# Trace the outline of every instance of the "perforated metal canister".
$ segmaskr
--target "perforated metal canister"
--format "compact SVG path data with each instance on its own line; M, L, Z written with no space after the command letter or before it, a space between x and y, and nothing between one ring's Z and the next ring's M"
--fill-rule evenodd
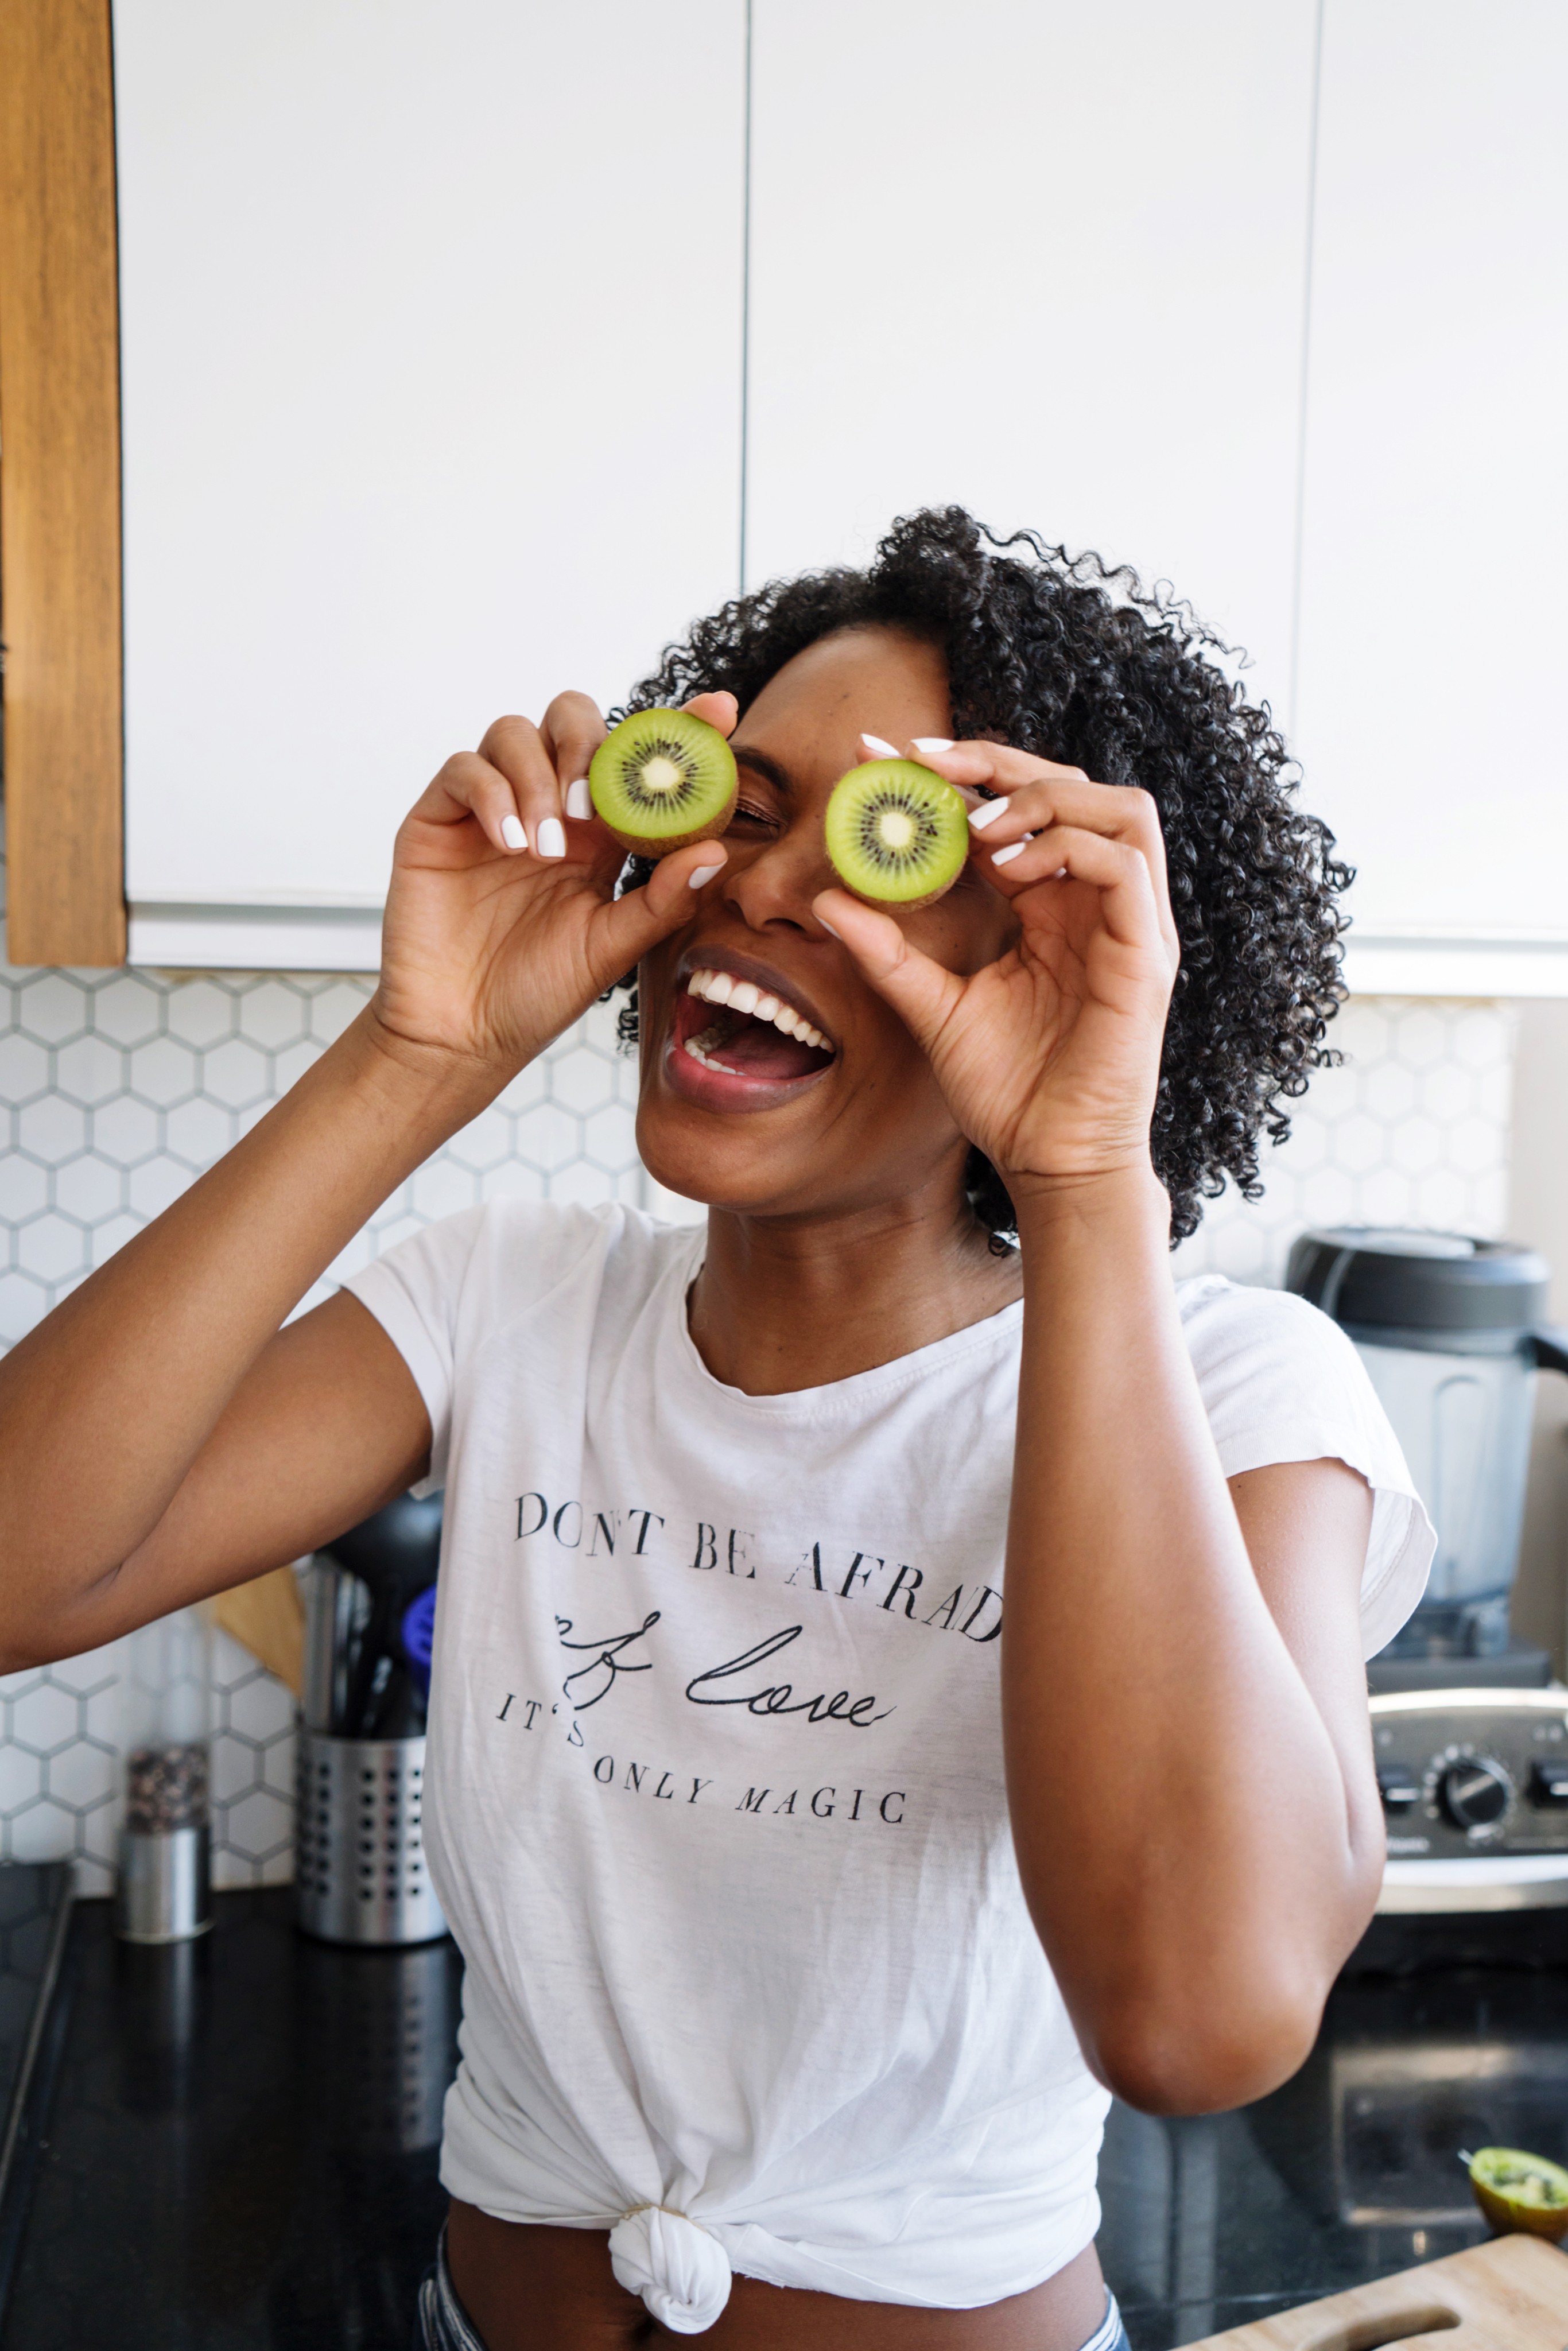
M425 1742L423 1737L392 1740L356 1740L301 1730L298 1755L296 1878L298 1923L305 1931L330 1943L398 1945L429 1941L446 1934L445 1922L429 1880L423 1844L422 1820Z

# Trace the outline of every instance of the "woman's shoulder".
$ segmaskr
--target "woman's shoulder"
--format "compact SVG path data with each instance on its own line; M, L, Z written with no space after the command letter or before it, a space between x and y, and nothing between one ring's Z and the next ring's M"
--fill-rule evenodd
M1374 1510L1361 1596L1364 1655L1371 1656L1393 1636L1420 1596L1435 1546L1435 1536L1396 1435L1358 1351L1343 1330L1318 1308L1292 1293L1206 1276L1177 1285L1183 1328L1224 1474L1228 1478L1270 1465L1329 1458L1342 1460L1363 1476L1373 1491Z
M1374 1481L1408 1482L1398 1448L1361 1358L1345 1332L1318 1308L1292 1293L1207 1275L1177 1284L1182 1327L1204 1402L1228 1475L1270 1461L1333 1455L1345 1459Z
M1177 1301L1184 1335L1211 1419L1218 1407L1245 1408L1249 1398L1258 1416L1284 1407L1339 1413L1371 1400L1370 1384L1353 1343L1341 1328L1315 1306L1294 1294L1209 1273L1177 1284Z
M1218 1362L1260 1354L1342 1362L1347 1353L1354 1360L1354 1349L1338 1324L1305 1299L1281 1289L1234 1281L1226 1276L1209 1272L1176 1282L1176 1298L1184 1333L1194 1358Z

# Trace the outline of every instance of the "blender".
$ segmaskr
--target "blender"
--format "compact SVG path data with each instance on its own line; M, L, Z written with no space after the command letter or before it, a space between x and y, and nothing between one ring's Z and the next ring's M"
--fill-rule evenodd
M1354 1343L1396 1431L1438 1538L1427 1587L1408 1622L1367 1667L1374 1752L1388 1851L1378 1915L1352 1967L1421 1965L1479 1955L1558 1963L1568 1955L1568 1690L1553 1681L1548 1654L1512 1637L1509 1611L1522 1526L1537 1370L1568 1373L1568 1332L1544 1323L1549 1269L1536 1253L1514 1244L1445 1233L1351 1228L1305 1233L1291 1248L1285 1285L1337 1320Z
M1539 1254L1517 1245L1443 1233L1349 1228L1303 1234L1291 1250L1285 1286L1330 1313L1354 1341L1391 1422L1438 1537L1427 1590L1407 1625L1368 1667L1373 1691L1470 1687L1542 1687L1551 1676L1547 1654L1511 1638L1509 1609L1522 1525L1537 1369L1568 1373L1568 1332L1544 1323L1549 1270Z

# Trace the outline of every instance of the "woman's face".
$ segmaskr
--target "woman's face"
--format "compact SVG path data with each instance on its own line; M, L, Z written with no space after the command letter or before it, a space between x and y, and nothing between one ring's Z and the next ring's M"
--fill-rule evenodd
M734 1209L784 1216L851 1211L895 1200L944 1179L956 1195L966 1148L920 1048L812 912L812 899L837 882L823 846L823 810L835 782L862 758L862 731L898 744L953 732L945 664L937 649L889 630L863 628L821 639L780 670L743 716L731 742L739 772L739 803L725 840L729 860L695 902L691 923L656 947L640 967L641 1063L638 1148L655 1178L679 1194ZM970 865L939 902L899 918L912 942L957 974L971 973L1001 954L1015 929L1008 906ZM689 992L695 975L722 975L742 989L741 1008ZM792 1034L791 1011L825 1037L821 1049Z

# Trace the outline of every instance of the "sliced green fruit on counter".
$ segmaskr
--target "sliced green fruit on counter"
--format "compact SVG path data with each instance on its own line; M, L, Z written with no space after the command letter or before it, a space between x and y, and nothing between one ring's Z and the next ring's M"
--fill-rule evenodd
M1524 2231L1556 2240L1568 2231L1568 2170L1542 2158L1512 2148L1486 2147L1469 2158L1469 2174L1476 2200L1493 2229L1500 2233Z

